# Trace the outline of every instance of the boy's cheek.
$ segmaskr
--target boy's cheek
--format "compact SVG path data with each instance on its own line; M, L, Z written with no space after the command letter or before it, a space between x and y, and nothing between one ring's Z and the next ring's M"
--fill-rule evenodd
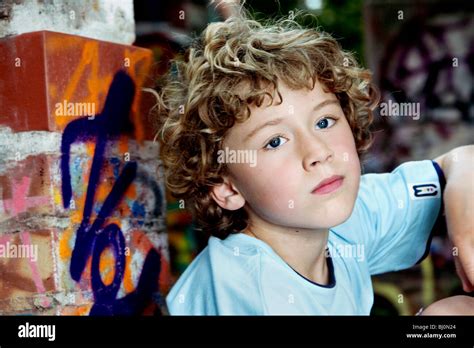
M282 168L274 172L261 170L246 171L246 173L240 177L240 182L241 192L248 203L255 208L258 207L263 211L272 212L276 214L286 214L296 203L298 199L296 195L298 180L286 169Z
M296 177L295 169L299 164L290 158L282 158L275 153L275 156L261 155L257 154L256 159L257 157L256 165L252 166L248 164L239 164L235 171L236 174L242 183L257 182L264 187L276 185L280 183L285 183L287 186L292 184Z

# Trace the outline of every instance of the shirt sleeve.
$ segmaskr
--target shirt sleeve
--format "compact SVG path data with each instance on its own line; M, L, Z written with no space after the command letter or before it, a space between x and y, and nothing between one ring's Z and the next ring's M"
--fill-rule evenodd
M420 261L428 254L434 225L442 219L443 203L443 195L445 180L442 170L435 161L426 160L407 162L399 166L390 173L378 174L367 174L362 176L356 206L362 227L360 231L359 240L365 247L370 274L378 274L408 268Z
M260 255L255 248L246 248L245 244L240 247L235 248L233 244L227 240L223 241L215 237L210 237L208 245L185 270L166 298L167 307L171 315L258 315L265 314L264 304L262 300L260 278Z

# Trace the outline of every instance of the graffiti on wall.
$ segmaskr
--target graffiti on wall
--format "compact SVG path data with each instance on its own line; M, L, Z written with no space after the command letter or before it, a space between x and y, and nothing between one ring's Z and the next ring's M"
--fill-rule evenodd
M68 210L72 197L71 179L69 167L71 146L74 142L86 138L95 138L95 148L87 186L87 192L81 221L77 233L70 266L71 277L76 281L80 280L88 259L92 256L91 271L91 279L95 302L90 314L114 315L121 314L139 314L144 310L146 303L156 290L160 272L160 254L153 249L149 251L145 259L142 271L136 289L121 299L117 299L117 295L124 276L125 268L125 256L126 248L124 236L119 226L114 223L104 224L136 177L137 173L137 163L133 161L126 162L110 192L106 197L95 219L91 219L92 209L104 159L105 148L110 138L124 134L133 130L133 126L128 117L134 94L134 82L126 73L118 72L115 77L110 87L103 112L93 119L83 118L70 122L64 131L61 149L62 194L64 207ZM114 275L111 284L107 285L102 280L99 264L102 253L110 245L114 251ZM155 197L160 200L161 195L159 191ZM158 201L157 206L162 204Z
M384 128L373 150L375 160L380 162L375 170L386 171L406 160L430 158L437 154L445 152L451 148L473 142L474 109L472 107L474 100L474 22L473 17L459 14L438 13L427 18L414 17L401 22L400 27L384 46L378 65L379 84L382 94L383 101L400 105L416 105L420 113L419 117L381 117L377 119Z
M163 184L159 179L159 146L149 140L152 128L142 109L142 94L136 90L143 86L151 64L151 52L137 47L120 45L52 32L26 34L21 38L10 38L4 54L20 54L22 65L5 82L12 86L1 91L14 94L1 97L10 103L4 110L0 127L0 243L0 251L9 249L7 257L0 257L0 314L113 315L162 314L165 309L163 295L170 287L168 243L165 231L165 201ZM25 83L24 76L29 76L32 85L23 92L36 91L25 100L36 100L32 109L30 103L23 103L15 88ZM27 245L35 246L36 256L17 257L13 249ZM29 48L33 41L45 50L45 61L38 61ZM42 63L47 69L27 70ZM0 71L12 69L0 63ZM82 105L92 105L94 108L77 108ZM23 51L24 42L29 42ZM47 120L38 122L40 117Z

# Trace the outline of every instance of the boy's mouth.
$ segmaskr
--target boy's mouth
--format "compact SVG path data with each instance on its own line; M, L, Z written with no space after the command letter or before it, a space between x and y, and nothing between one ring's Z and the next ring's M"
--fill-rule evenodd
M323 180L315 187L311 193L316 194L327 194L332 192L336 190L343 184L344 176L337 175L333 175L333 176Z

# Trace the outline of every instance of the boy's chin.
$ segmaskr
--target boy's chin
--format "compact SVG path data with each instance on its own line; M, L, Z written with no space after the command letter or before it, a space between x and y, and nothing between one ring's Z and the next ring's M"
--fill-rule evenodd
M345 222L351 216L352 210L348 209L346 210L340 210L331 215L333 216L321 216L318 220L314 222L314 226L319 226L319 228L326 228L328 229L339 225ZM321 221L325 221L324 222L323 226L321 226Z
M343 223L351 216L350 212L347 214L342 214L328 218L327 216L323 216L319 218L315 216L311 220L303 217L298 222L294 221L294 226L298 226L291 229L299 230L297 229L316 230L323 230L330 229ZM324 221L324 223L320 222Z

